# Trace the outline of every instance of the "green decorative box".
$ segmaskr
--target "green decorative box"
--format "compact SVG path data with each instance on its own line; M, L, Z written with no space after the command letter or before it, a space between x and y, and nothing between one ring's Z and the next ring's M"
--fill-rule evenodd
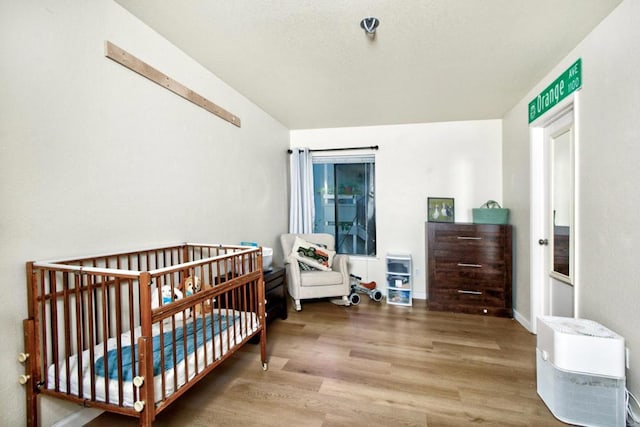
M472 211L473 223L478 224L509 224L509 209L501 208L499 204L493 200L489 200L479 208L473 208Z

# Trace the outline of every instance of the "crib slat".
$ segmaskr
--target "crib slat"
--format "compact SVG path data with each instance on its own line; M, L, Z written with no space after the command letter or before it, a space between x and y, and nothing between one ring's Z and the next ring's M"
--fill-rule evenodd
M181 324L183 337L184 371L185 379L189 379L189 363L187 363L188 351L188 342L189 338L187 335L187 314L186 309L182 311L182 319ZM196 336L195 329L195 322L192 327L194 340L193 344L197 354L197 347L195 338ZM191 314L196 320L195 313L195 306L193 306L189 309ZM189 276L198 277L195 271L189 270L188 272ZM194 369L196 374L198 371L197 358L196 356L195 361ZM187 297L186 288L183 287L182 291L183 291L185 297ZM176 379L176 385L175 389L178 389L177 382L177 375L175 375ZM171 276L172 286L173 286L174 275Z
M189 372L188 353L188 344L189 338L187 335L187 320L186 311L182 311L182 317L181 324L183 338L182 342L183 350L184 371L185 379L189 379ZM178 390L178 383L177 379L178 375L174 375L175 379L175 389ZM195 338L195 322L192 326L193 335ZM194 342L194 348L197 352L197 347ZM175 371L177 374L177 364L175 367ZM197 357L196 359L196 365L197 363ZM197 366L196 368L195 368L197 373Z
M115 294L115 311L114 315L115 329L116 345L118 350L117 354L118 372L118 384L123 384L123 375L122 368L123 364L122 357L122 332L121 319L123 308L121 301L121 283L120 278L115 278L115 288L112 290ZM118 401L121 405L123 401L123 392L122 387L118 387Z
M175 315L173 315L169 318L171 319L172 331L171 330L172 340L171 344L172 348L172 361L171 359L174 374L173 377L173 389L177 391L178 386L177 377L177 354L176 333L176 329L178 326ZM166 390L163 390L163 399L167 399ZM164 366L166 365L161 365L161 369L164 373ZM184 331L183 329L183 343L184 341ZM163 351L160 352L163 353Z
M161 350L160 355L160 361L159 361L161 368L161 386L162 394L161 396L163 400L165 397L166 384L165 369L164 370L165 362L165 352ZM163 325L164 324L160 323L159 343L160 349L164 349L165 345L164 340L164 336Z
M128 330L131 330L130 336L130 340L129 344L131 349L134 349L135 341L135 336L134 329L135 331L134 312L133 307L135 307L134 302L134 283L132 279L127 279L128 292L129 302L129 326ZM131 360L131 365L133 366L133 370L132 375L135 376L140 374L135 371L135 352L131 350L130 354ZM133 393L133 397L134 401L140 399L137 388L134 388ZM140 295L138 295L139 301L140 303Z
M82 314L84 311L82 306L83 304L83 294L81 288L80 274L73 274L74 281L75 305L76 320L75 324L76 342L76 346L78 353L85 349L82 344L83 340L82 330L83 331L82 323L83 319ZM76 378L78 378L78 387L79 395L83 397L84 389L84 384L82 380L83 364L81 356L77 361Z
M51 299L49 302L49 307L51 319L50 325L51 329L51 340L52 344L53 360L56 367L56 373L55 377L56 385L59 389L59 379L60 374L59 369L58 348L59 338L58 340L57 309L56 299ZM49 271L49 287L51 293L57 293L56 280L55 271ZM67 393L69 390L67 387Z
M96 315L100 316L102 325L101 336L96 338L101 342L104 343L102 355L104 362L104 367L105 375L104 377L105 401L110 402L109 389L109 360L108 355L107 340L109 336L108 329L108 320L107 315L108 311L106 290L104 284L104 276L100 282L100 292L96 295L101 296L100 301L100 306L96 307L97 311ZM96 276L91 275L89 280L90 280ZM97 330L95 334L99 334Z
M96 319L94 311L94 302L95 290L90 286L87 290L87 316L88 346L90 358L88 359L91 361L95 360L95 347L96 343L94 335L95 333L94 329L96 323ZM90 375L90 385L91 401L96 399L95 368L94 363L89 363ZM85 287L85 279L89 280L88 281L89 286L91 281L86 278L89 275L83 274L80 278L83 288ZM105 371L107 368L106 363L105 365Z
M40 305L39 308L40 314L39 312L40 323L36 322L36 327L39 327L39 333L41 341L42 353L43 357L42 366L46 366L47 360L51 360L52 352L50 348L50 336L47 332L49 328L50 317L46 315L48 314L47 305L48 303L43 296L47 294L47 283L45 273L42 273L39 277L38 283L39 291L38 297ZM49 377L45 376L45 381L47 381ZM54 379L57 378L54 371Z
M62 281L63 291L62 295L63 301L63 318L64 326L63 330L64 336L64 352L65 360L69 360L69 358L73 353L71 346L71 340L72 328L70 327L69 310L69 294L68 290L69 282L69 273L63 272L62 275ZM71 370L69 363L65 363L66 383L66 389L68 393L71 389Z
M109 391L108 358L108 346L106 345L111 334L110 319L109 289L106 285L107 279L105 276L93 276L95 280L99 280L100 288L100 309L99 309L102 320L101 337L98 338L100 342L104 343L103 348L103 355L105 362L105 401L110 401Z

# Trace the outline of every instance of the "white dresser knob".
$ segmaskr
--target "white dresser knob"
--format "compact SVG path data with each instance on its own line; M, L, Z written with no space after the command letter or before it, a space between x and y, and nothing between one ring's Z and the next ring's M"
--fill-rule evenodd
M20 375L18 379L18 381L21 385L25 385L29 380L30 379L30 375Z

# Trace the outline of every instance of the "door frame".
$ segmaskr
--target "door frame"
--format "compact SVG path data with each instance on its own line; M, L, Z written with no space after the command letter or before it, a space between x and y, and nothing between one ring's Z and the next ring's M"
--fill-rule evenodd
M578 277L579 273L579 233L579 160L579 91L576 91L563 100L548 113L529 124L530 142L530 293L531 315L530 324L532 333L537 333L537 317L550 313L551 306L550 291L551 282L548 247L539 244L538 239L553 239L549 235L551 219L551 214L548 202L550 168L547 147L545 140L547 134L546 130L562 117L572 113L573 133L573 223L572 231L573 245L573 269L572 273L573 291L573 307L574 317L579 317L579 301L580 289Z

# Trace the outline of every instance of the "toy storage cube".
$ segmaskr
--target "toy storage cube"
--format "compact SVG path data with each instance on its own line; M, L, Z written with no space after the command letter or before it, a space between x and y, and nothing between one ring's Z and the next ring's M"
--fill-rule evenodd
M395 305L412 306L412 264L411 255L407 254L387 254L386 259L386 273L387 303Z

